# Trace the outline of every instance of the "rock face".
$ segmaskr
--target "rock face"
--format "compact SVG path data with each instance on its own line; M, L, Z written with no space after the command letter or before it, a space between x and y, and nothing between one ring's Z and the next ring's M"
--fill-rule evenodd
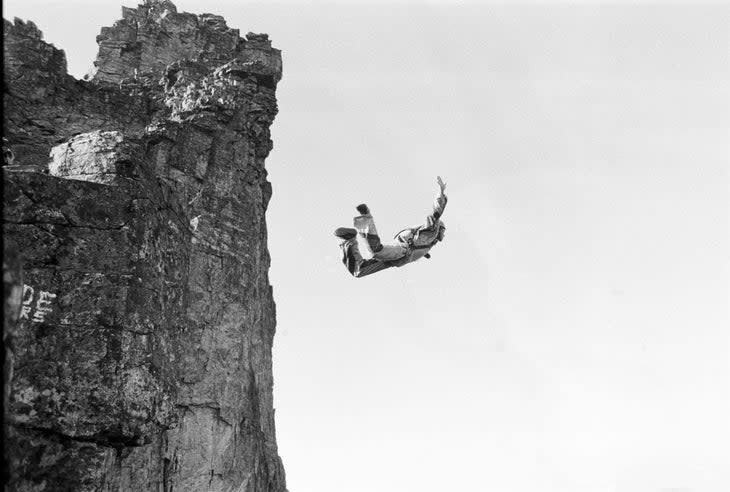
M135 9L123 8L123 18L98 35L99 51L94 72L81 82L67 75L64 53L45 42L33 23L4 21L5 94L4 142L15 158L4 166L5 304L5 371L7 491L286 491L285 478L275 439L271 351L275 327L275 308L270 284L265 213L272 191L263 162L272 148L269 129L277 111L275 89L282 73L280 52L272 48L266 35L248 34L244 39L218 15L179 13L169 0L149 0Z

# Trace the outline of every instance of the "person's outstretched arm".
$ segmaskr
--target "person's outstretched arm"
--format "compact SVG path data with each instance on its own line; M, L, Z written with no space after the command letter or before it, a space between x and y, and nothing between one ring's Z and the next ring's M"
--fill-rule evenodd
M433 228L437 224L439 219L443 214L446 205L448 200L446 194L446 183L444 183L440 176L437 176L437 181L439 188L433 203L433 209L431 214L426 217L426 224L427 228Z

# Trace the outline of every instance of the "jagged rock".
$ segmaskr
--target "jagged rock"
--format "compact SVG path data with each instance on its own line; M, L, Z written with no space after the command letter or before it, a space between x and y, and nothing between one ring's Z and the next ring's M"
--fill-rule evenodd
M14 364L13 342L15 330L21 311L23 286L21 261L15 244L6 238L3 245L4 254L3 259L4 301L3 310L4 324L3 331L4 363L3 367L4 381L3 407L4 411L4 423L8 423L8 415L10 388L10 383L12 379Z
M7 139L3 136L3 143L2 147L3 155L3 166L8 165L13 165L15 157L13 152L10 148L8 144Z
M97 131L78 135L55 147L51 151L51 160L49 164L49 173L54 176L106 184L114 184L124 177L134 178L134 162L140 158L135 153L134 147L124 140L124 135L119 131Z
M24 274L17 319L5 317L6 333L12 333L12 379L6 370L8 490L286 491L284 471L276 449L272 388L271 348L275 329L275 308L268 278L265 213L272 191L263 162L272 148L269 128L277 112L275 88L281 77L281 56L264 35L249 34L245 40L218 15L179 13L170 1L148 0L136 9L123 8L123 19L101 32L95 75L81 82L67 75L64 53L43 41L40 31L31 22L4 22L6 85L4 101L7 147L16 160L4 166L4 236L18 245Z
M263 42L267 37L249 34L250 42L240 37L239 29L229 29L222 17L211 14L196 15L187 13L178 13L174 5L166 0L148 0L144 5L140 5L137 9L123 8L123 17L110 28L103 28L97 39L100 49L92 79L98 82L116 84L126 79L134 79L146 84L154 84L167 66L184 59L197 61L209 65L221 65L235 58L256 61L259 74L268 76L275 80L274 85L281 77L281 59L277 50L272 50L270 44Z

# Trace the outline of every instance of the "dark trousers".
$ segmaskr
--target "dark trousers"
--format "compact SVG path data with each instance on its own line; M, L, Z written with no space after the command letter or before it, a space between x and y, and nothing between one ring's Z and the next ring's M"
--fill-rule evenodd
M373 258L369 259L364 259L360 254L357 240L354 238L343 242L340 246L343 254L342 261L352 275L358 278L372 274L390 267L391 265L382 261Z

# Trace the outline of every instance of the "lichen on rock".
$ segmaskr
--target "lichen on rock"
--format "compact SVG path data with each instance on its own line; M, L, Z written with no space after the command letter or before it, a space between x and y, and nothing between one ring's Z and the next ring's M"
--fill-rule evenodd
M265 213L272 192L264 162L272 147L269 128L277 112L275 89L281 77L281 56L264 34L241 36L218 15L181 13L168 0L149 0L135 9L122 8L122 19L101 31L95 73L81 82L66 74L65 54L46 42L32 22L4 21L4 55L7 87L4 96L5 147L14 159L4 161L4 235L16 248L5 254L6 306L17 304L17 318L4 317L11 368L5 379L7 406L5 455L9 468L8 490L151 490L286 491L285 478L275 439L271 350L275 328L275 308L270 284Z

